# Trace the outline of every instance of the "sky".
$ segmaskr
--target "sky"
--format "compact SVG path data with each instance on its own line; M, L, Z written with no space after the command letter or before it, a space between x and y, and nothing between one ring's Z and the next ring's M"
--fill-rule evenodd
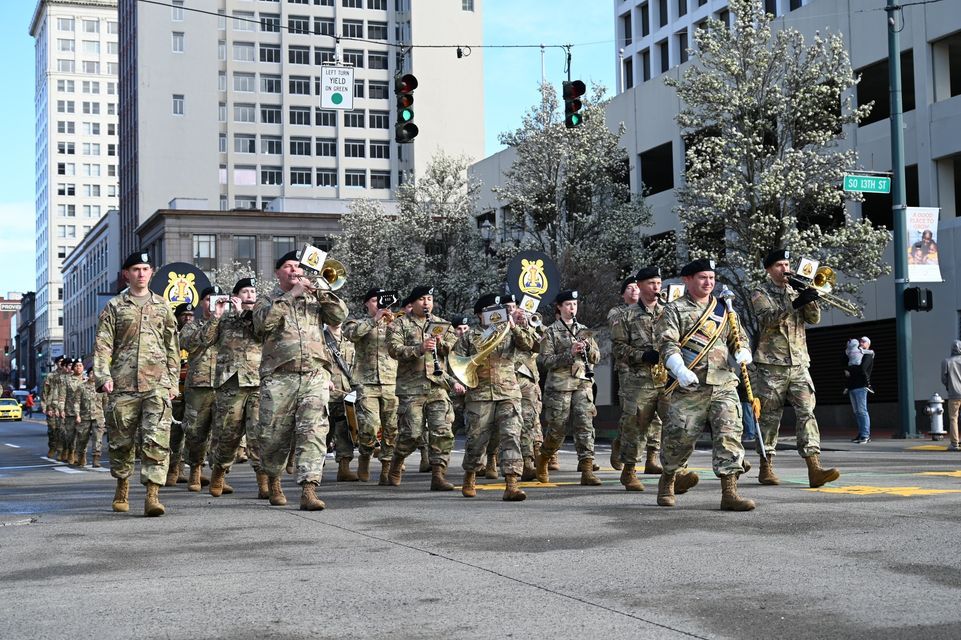
M0 59L6 60L4 111L0 120L0 139L4 140L4 152L0 159L0 230L0 297L11 291L31 291L35 289L34 256L34 58L33 39L29 34L29 23L36 5L35 0L5 0L4 18L0 23ZM603 84L613 94L616 68L616 53L614 41L614 3L610 0L483 0L484 45L545 44L544 73L547 82L558 85L564 80L564 51L554 45L572 44L572 78ZM499 134L519 127L523 114L537 102L537 89L541 79L541 50L537 48L484 49L485 147L488 156L504 147L497 142ZM412 0L416 2L454 2L458 0Z

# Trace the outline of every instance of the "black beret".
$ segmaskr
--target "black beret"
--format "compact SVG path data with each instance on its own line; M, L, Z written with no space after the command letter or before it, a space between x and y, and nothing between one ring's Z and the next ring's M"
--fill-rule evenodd
M412 303L412 300L409 298L411 297L407 297L402 300L401 299L400 305L401 309L406 307Z
M559 292L555 298L554 302L555 306L571 300L577 300L579 295L578 290L565 290Z
M64 356L60 355L53 359L53 362L59 364L60 362L61 361L65 359Z
M239 293L241 289L256 286L256 282L254 278L242 278L236 282L231 293L235 294Z
M690 276L703 271L715 271L715 264L714 260L708 259L699 259L688 263L682 269L680 273L681 276Z
M487 293L478 298L474 305L473 310L475 314L480 314L484 308L502 303L501 297L497 294Z
M510 303L515 304L520 304L515 294L511 293L500 294L500 304L506 304Z
M775 249L768 253L762 262L765 269L770 267L777 262L783 260L790 260L790 251L783 249Z
M128 256L122 265L122 269L128 269L139 264L143 264L150 265L150 255L145 251L137 251Z
M648 266L640 269L635 276L637 282L641 282L655 278L662 278L661 271L659 267Z
M209 286L202 291L200 296L201 300L206 297L210 295L222 295L223 291L218 285L213 285Z
M630 284L639 282L636 276L630 276L622 280L620 288L620 294L623 295Z
M297 251L289 251L278 259L275 264L275 269L280 269L286 261L292 261L299 262L299 255Z
M174 315L179 318L182 315L186 313L193 313L195 308L193 304L189 303L183 303L174 308Z
M429 286L418 286L413 288L408 298L408 301L411 302L415 301L421 297L434 294L434 288Z
M450 319L453 326L468 325L471 319L467 316L458 315Z
M385 292L385 290L379 287L375 287L367 290L367 291L362 298L362 301L366 302L368 300L374 297L378 297L380 294Z

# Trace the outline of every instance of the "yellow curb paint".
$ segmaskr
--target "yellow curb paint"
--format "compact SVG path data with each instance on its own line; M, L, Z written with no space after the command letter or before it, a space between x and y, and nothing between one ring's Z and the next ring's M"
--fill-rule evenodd
M804 489L807 491L842 494L868 496L875 495L891 495L904 497L908 497L954 493L961 493L961 490L926 489L919 487L889 487L867 486L847 486L843 487L824 487L812 489Z
M910 447L906 450L923 451L947 451L947 445L932 445L921 445Z
M961 470L956 470L954 471L947 471L925 472L921 472L915 475L928 476L951 477L961 478Z
M532 481L530 482L522 482L518 483L519 487L524 489L543 488L551 488L566 485L579 485L579 482L555 482L541 483ZM496 490L502 491L506 489L506 484L502 483L492 483L490 484L477 484L476 489L481 491ZM456 489L461 489L459 485Z

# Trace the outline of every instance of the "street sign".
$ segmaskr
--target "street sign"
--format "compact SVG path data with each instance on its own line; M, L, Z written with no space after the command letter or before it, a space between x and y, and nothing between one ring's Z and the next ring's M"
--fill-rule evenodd
M321 70L321 108L328 109L353 110L353 81L354 67L323 66Z
M851 192L882 193L890 193L891 187L891 178L882 176L848 175L844 175L844 191Z

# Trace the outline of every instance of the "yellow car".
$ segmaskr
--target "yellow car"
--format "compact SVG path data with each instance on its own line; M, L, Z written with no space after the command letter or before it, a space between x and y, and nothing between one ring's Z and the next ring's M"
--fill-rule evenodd
M22 421L22 409L19 403L14 398L0 398L0 420L11 420Z

